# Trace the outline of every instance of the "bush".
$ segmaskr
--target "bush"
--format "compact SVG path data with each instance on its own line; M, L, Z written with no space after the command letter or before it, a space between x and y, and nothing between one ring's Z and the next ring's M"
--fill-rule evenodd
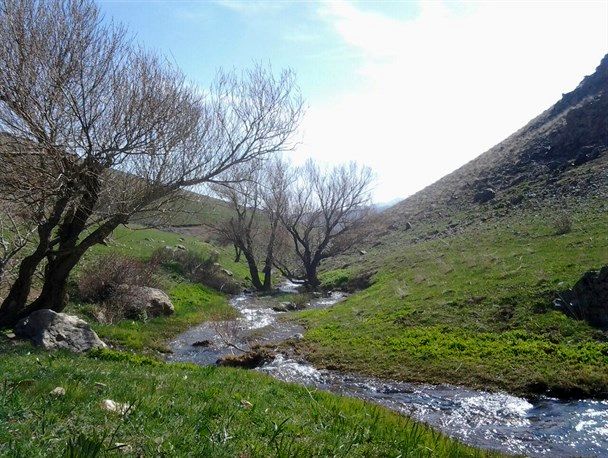
M572 228L572 222L568 215L562 214L557 217L553 222L554 231L555 235L561 235L566 234L571 232Z
M128 257L113 253L100 256L84 267L77 281L78 292L80 299L86 302L101 303L110 299L120 284L124 284L136 286L158 287L158 280L156 274L159 266L154 262L144 262Z
M192 251L179 249L175 250L166 247L157 249L152 256L152 262L165 268L173 271L183 276L192 282L202 284L219 291L231 294L239 293L242 289L241 285L224 272L218 262L218 256L215 252L205 258L201 253Z

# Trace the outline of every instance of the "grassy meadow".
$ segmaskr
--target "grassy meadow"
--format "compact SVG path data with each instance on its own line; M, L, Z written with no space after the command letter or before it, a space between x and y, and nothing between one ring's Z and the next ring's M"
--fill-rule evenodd
M484 457L498 455L465 446L421 424L371 404L277 381L260 373L237 369L165 363L155 355L166 350L166 341L190 326L206 320L224 318L233 314L226 295L189 281L172 271L163 271L161 280L175 307L175 315L142 321L125 320L113 325L94 323L89 314L89 305L72 302L67 311L85 317L104 340L122 350L97 350L84 355L44 351L0 335L0 456L21 457L52 456L89 457L106 456L285 456L361 456ZM132 230L124 228L117 232L108 246L97 247L84 262L92 262L96 256L111 253L131 256L146 261L158 247L182 244L190 250L200 250L204 255L219 250L219 262L234 272L236 278L245 279L245 267L234 263L228 251L215 248L191 238L155 230ZM104 410L100 405L107 398L128 409L125 413ZM64 395L50 394L57 386L66 390Z
M573 319L554 309L552 304L559 292L571 287L584 272L604 265L608 259L608 212L601 207L571 214L572 231L556 236L551 214L517 216L483 226L473 226L459 235L416 243L404 240L387 248L370 249L368 254L344 261L354 266L325 272L324 280L328 286L346 282L366 269L374 269L373 285L330 309L305 311L299 315L309 329L300 350L317 364L402 380L436 383L448 383L502 390L526 395L548 391L559 396L608 396L608 336L583 322Z

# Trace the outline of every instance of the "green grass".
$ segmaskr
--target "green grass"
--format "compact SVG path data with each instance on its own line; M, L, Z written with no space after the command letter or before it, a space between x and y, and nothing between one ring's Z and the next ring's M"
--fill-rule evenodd
M235 279L243 281L249 274L246 264L234 262L232 247L217 247L193 237L183 236L177 233L161 231L154 229L146 229L135 226L127 227L121 226L114 231L109 246L97 245L87 253L87 259L92 259L97 255L105 253L116 253L136 258L144 261L150 258L155 250L166 246L175 247L182 244L186 249L200 253L206 256L216 253L219 257L218 262L224 267L233 272Z
M300 315L309 329L302 344L314 362L374 375L413 381L461 384L486 388L503 389L520 394L549 390L558 395L579 395L608 396L608 346L606 334L552 309L552 302L559 292L573 285L583 272L604 265L608 260L608 214L601 210L572 213L573 231L567 234L555 236L551 215L518 216L484 226L477 226L457 236L417 243L401 241L384 248L370 249L364 259L348 260L353 267L326 273L322 278L326 283L345 282L366 269L377 271L374 285L329 310L304 312Z
M193 284L174 272L161 269L160 274L161 289L167 292L175 308L175 313L168 317L161 317L143 321L126 320L111 325L94 323L88 310L89 305L72 302L65 312L85 316L102 339L113 345L138 351L166 352L168 342L171 338L197 324L209 320L224 319L234 316L234 309L230 306L226 295L199 284ZM118 254L145 261L149 259L156 249L168 246L182 245L187 249L208 256L214 253L218 255L220 264L232 271L236 280L245 283L245 277L248 272L246 266L241 263L235 263L228 249L215 247L192 237L185 237L178 234L154 229L144 229L133 227L120 227L114 233L108 246L98 245L88 253L83 261L83 265L94 260L98 256L109 254ZM79 275L78 267L74 273L74 278Z
M462 457L491 455L464 446L406 418L366 403L276 381L262 374L233 369L159 363L155 360L111 351L95 352L96 358L57 353L49 354L31 349L28 344L7 349L9 344L0 340L0 455L20 457L53 456L95 456L96 451L107 456L176 456L305 456L419 456ZM126 416L102 410L99 405L105 398L133 406ZM65 396L56 397L49 394L57 385L66 389Z

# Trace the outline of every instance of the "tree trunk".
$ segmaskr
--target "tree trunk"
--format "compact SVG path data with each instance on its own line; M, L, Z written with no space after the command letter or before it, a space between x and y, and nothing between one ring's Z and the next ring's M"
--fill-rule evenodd
M317 276L317 264L310 264L306 266L306 286L311 289L316 289L321 283Z
M17 278L11 287L8 294L0 306L0 327L5 326L12 326L20 319L27 316L26 304L30 293L34 276L38 267L45 258L51 245L51 238L53 230L56 227L68 201L65 197L57 201L50 218L38 227L38 244L33 253L23 259L20 263Z
M70 249L63 252L61 250L61 244L58 251L49 256L49 260L45 270L43 289L39 296L28 308L28 312L47 308L57 312L61 312L67 304L67 286L69 277L71 272L89 248L102 242L119 225L127 222L120 216L117 216L105 222L81 241L78 245L74 246Z
M255 289L259 291L263 291L264 287L260 279L258 267L254 257L252 253L246 250L243 250L243 255L245 256L248 266L252 283Z
M44 258L45 251L44 249L42 255L38 249L33 254L23 259L20 265L17 278L11 287L7 296L0 307L0 327L12 326L27 314L25 309L27 301L31 288L34 275L38 266Z
M278 219L274 219L271 224L271 230L269 240L267 246L263 272L264 276L263 290L267 292L271 291L272 287L272 268L274 261L274 248L275 244L276 234L278 223Z
M267 292L271 291L272 287L272 265L267 264L264 269L263 272L264 274L263 291Z
M69 275L81 256L70 255L55 258L47 264L45 271L43 288L39 297L27 308L31 311L43 309L50 309L59 312L63 311L68 302L67 287Z

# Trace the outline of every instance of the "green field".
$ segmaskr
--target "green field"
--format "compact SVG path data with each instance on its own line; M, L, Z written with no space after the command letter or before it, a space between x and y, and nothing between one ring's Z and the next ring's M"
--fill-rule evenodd
M325 272L326 284L344 283L367 269L377 270L373 286L352 296L346 301L328 310L303 312L299 315L308 328L301 350L318 365L331 366L398 380L460 384L527 394L549 391L560 396L608 396L608 339L606 334L553 309L552 302L560 292L572 286L584 271L604 266L608 259L608 212L598 207L572 214L573 230L565 235L555 235L551 214L519 215L490 224L473 226L459 235L421 242L402 240L385 248L372 249L364 256L341 260L353 267Z
M495 456L465 446L407 418L367 403L277 381L265 375L245 370L165 363L153 356L165 350L167 340L198 322L230 316L234 313L225 295L188 281L174 272L161 273L164 290L168 292L175 306L175 314L142 322L126 320L113 325L96 324L89 315L88 305L72 302L67 311L86 317L104 340L123 349L95 351L85 357L61 352L49 353L33 348L29 343L12 341L0 335L0 456L28 457L41 456L148 456L152 455L231 456L453 456ZM246 269L232 261L229 251L215 248L191 238L154 230L133 230L124 228L117 231L108 247L98 246L87 256L86 263L103 254L116 253L146 260L157 247L182 245L205 254L218 250L221 264L232 270L236 278L244 280ZM127 415L102 410L100 403L106 399L133 406ZM59 385L66 390L65 396L54 396L49 393Z
M58 353L50 354L32 350L29 345L9 349L2 340L0 359L2 378L0 386L0 456L95 456L90 450L102 449L105 456L171 456L335 456L491 456L461 445L401 416L363 402L276 381L262 374L234 369L158 363L153 360L106 351L98 352L96 358ZM101 409L100 404L105 398L131 405L133 409L125 416ZM49 394L57 385L66 389L65 396L56 397Z

